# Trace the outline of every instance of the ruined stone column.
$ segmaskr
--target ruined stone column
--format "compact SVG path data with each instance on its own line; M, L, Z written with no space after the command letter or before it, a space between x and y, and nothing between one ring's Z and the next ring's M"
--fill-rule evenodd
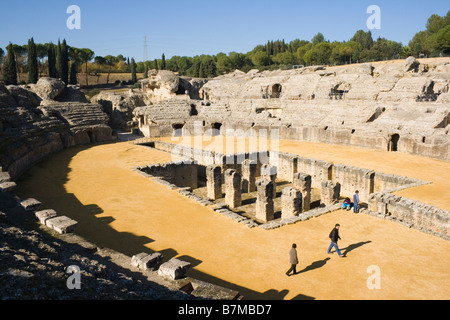
M273 199L277 198L276 197L276 189L277 183L276 185L277 173L277 167L274 167L267 164L265 164L261 166L261 177L262 179L266 179L272 182L273 184Z
M339 201L341 185L330 180L326 181L323 181L321 185L321 203L322 205L327 206L335 204Z
M302 212L305 212L310 210L311 199L311 195L312 177L309 175L302 173L296 173L294 176L294 182L293 180L294 187L300 191L302 195Z
M241 195L242 191L241 190L241 175L233 169L229 169L224 172L225 182L225 200L226 204L230 209L234 209L242 205Z
M206 168L207 188L207 195L210 200L216 200L222 198L222 171L220 166L216 165L211 165Z
M261 179L256 182L257 190L256 213L256 219L266 222L274 220L274 211L273 192L274 184L269 180L265 179Z
M302 206L302 193L298 190L292 187L288 187L283 189L281 200L282 210L282 219L300 215L301 210Z
M256 162L255 162L248 159L243 162L242 167L242 192L244 193L248 193L256 191L256 170L257 166Z

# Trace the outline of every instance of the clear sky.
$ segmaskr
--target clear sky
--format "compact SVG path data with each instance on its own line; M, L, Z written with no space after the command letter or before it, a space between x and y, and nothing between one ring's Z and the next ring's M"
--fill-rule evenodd
M173 0L169 1L157 0L108 0L2 0L0 7L0 47L5 48L9 42L25 45L30 37L34 37L35 42L43 43L65 38L69 45L81 48L91 48L97 55L122 54L140 61L144 58L144 37L148 37L148 59L160 58L163 52L169 58L174 55L189 56L235 51L246 53L259 44L264 44L269 40L284 39L288 42L295 39L311 40L317 32L322 32L329 41L348 41L358 29L368 30L366 22L370 16L366 9L371 5L378 5L381 10L381 30L371 30L375 39L379 36L407 44L417 31L424 30L428 18L434 13L444 16L450 8L450 0L398 0L394 1L376 0L305 1L301 0L193 0L187 1ZM78 5L81 10L81 30L69 30L65 24L70 15L66 12L69 5Z

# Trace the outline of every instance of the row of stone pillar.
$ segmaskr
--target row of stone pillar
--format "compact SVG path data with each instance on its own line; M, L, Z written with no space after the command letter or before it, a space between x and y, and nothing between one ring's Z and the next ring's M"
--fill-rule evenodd
M257 191L256 210L256 219L266 222L274 219L274 204L273 202L276 197L276 188L277 168L266 165L262 165L260 179L256 181L256 163L249 160L245 160L242 165L242 174L233 169L229 169L224 172L225 196L225 202L228 207L232 209L236 208L242 205L242 193L245 193ZM281 198L282 208L282 218L287 218L292 216L296 216L302 212L310 210L311 194L311 176L297 172L294 177L294 187L287 188L283 189ZM212 165L207 167L206 173L207 179L207 196L212 200L216 200L222 197L222 167Z

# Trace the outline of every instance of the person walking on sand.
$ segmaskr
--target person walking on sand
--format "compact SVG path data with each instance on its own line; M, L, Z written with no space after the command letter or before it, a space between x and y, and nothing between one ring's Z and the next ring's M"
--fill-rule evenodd
M354 203L353 205L354 213L358 213L359 199L359 192L360 191L356 190L354 195L353 198L353 203Z
M331 238L331 243L328 249L327 253L329 254L331 253L331 249L334 247L339 256L339 257L343 257L343 256L338 246L337 242L341 239L339 235L339 231L340 225L338 224L336 224L335 228L332 230L329 236L330 240Z
M296 244L293 244L289 254L290 256L290 261L291 267L286 273L287 276L290 276L290 272L294 271L293 272L294 276L297 273L296 268L296 267L298 263L298 259L297 252L296 248L297 248Z

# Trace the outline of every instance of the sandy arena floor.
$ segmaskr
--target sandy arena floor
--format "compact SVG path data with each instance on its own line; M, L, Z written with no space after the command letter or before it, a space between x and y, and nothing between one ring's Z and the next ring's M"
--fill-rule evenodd
M370 216L339 211L297 224L269 231L257 228L249 229L130 170L134 166L171 161L170 154L125 142L121 143L84 147L76 147L62 152L38 164L26 173L19 182L17 194L22 197L35 197L45 204L43 209L51 208L78 221L77 233L101 245L132 255L149 249L163 253L166 260L175 256L192 263L190 276L240 291L248 299L450 299L450 242L395 223L378 219ZM403 154L369 150L359 148L288 141L281 141L279 150L304 156L432 181L433 184L399 192L397 194L450 210L450 163ZM341 224L341 236L340 247L347 257L341 258L326 253L329 243L328 234L337 222ZM300 262L297 275L288 277L284 274L289 267L289 250L293 242L297 243ZM381 269L381 289L370 290L367 285L369 267L375 265Z

